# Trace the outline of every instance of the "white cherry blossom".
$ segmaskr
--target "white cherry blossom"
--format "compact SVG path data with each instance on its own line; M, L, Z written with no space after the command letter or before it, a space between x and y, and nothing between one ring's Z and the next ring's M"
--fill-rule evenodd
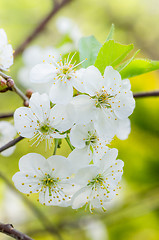
M1 147L10 141L13 140L17 133L14 126L10 123L6 121L0 121L0 147ZM6 150L5 150L2 152L1 153L2 156L6 156L6 157L11 155L14 151L15 150L15 146L14 146L12 147L11 147Z
M96 165L90 165L86 167L79 169L79 170L75 176L74 181L77 184L81 186L81 189L79 190L73 195L72 200L72 208L75 209L79 208L85 205L91 211L95 208L100 208L104 210L105 212L105 206L107 206L107 203L111 201L116 195L119 188L119 184L123 173L123 168L124 164L122 160L116 160L116 158L118 154L118 150L116 149L109 149L106 154L103 155L103 156Z
M37 64L31 71L30 76L30 81L34 83L46 83L51 82L52 84L49 94L50 99L53 103L64 104L64 105L68 103L72 100L73 94L73 87L77 89L78 91L78 86L80 86L79 81L82 71L80 70L76 71L76 67L80 64L72 63L72 58L73 60L74 54L69 60L69 56L68 54L68 58L63 61L62 60L61 58L59 62L56 62L52 56L50 56L50 62L43 61L45 62L41 64Z
M108 137L112 138L116 133L120 138L124 138L118 133L118 128L123 127L126 120L128 126L128 118L132 113L134 109L135 105L135 100L133 99L133 95L130 89L130 83L128 79L122 81L120 74L110 66L106 67L103 78L97 67L91 66L83 71L82 77L82 81L80 81L82 92L87 94L76 96L72 101L76 108L77 115L76 124L85 124L93 120L94 125L100 137ZM127 127L127 131L124 137L129 133L130 128Z
M30 153L25 155L20 159L19 163L19 167L20 171L15 174L12 179L14 183L16 188L21 192L26 194L39 193L39 201L44 205L57 205L65 207L68 206L71 198L69 194L70 194L70 190L72 186L69 182L70 175L69 174L69 164L66 158L62 156L52 156L46 159L41 155L36 153Z
M95 159L95 155L106 153L107 149L108 151L108 146L107 146L111 141L113 139L108 139L106 140L102 138L99 138L99 137L96 131L92 122L91 123L84 125L74 125L71 130L70 133L70 138L71 144L76 148L70 153L69 157L68 157L71 163L72 168L79 170L78 169L87 165L93 160L94 163Z
M49 144L49 149L53 142L53 138L66 138L66 134L62 134L73 126L74 122L74 110L73 105L69 104L65 106L61 105L56 105L51 108L50 105L50 101L48 95L44 94L40 95L39 93L33 93L29 103L29 108L25 107L21 107L16 110L14 114L14 118L15 126L19 134L20 135L27 138L31 138L31 140L35 139L35 142L33 144L38 141L37 146L42 140L46 140L46 145Z
M4 30L2 29L0 29L0 68L1 68L5 70L9 68L13 63L13 50L11 44L8 44L7 36Z
M60 55L59 51L55 48L51 47L48 46L48 47L43 48L37 45L32 45L34 46L31 46L26 49L25 50L22 55L24 64L24 67L21 68L18 73L18 79L21 85L26 88L31 88L31 89L40 93L49 93L51 83L32 83L29 78L29 75L32 68L37 64L43 63L44 58L45 60L45 61L49 63L50 61L50 57L48 56L53 55L54 57L54 59L58 61L60 59Z

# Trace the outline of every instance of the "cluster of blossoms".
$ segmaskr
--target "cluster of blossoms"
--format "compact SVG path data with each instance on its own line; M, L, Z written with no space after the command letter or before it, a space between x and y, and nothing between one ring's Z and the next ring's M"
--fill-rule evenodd
M15 127L14 132L10 125L3 128L5 123L1 122L0 131L5 136L5 129L10 127L10 139L14 137L17 131L19 135L28 139L37 146L44 140L46 144L46 151L66 138L66 140L72 151L67 158L59 155L54 155L46 159L41 155L36 153L30 153L22 157L19 162L19 171L13 177L13 182L18 190L29 195L33 193L39 193L38 201L44 205L62 206L63 207L72 206L73 210L84 206L92 212L96 208L106 210L112 200L117 195L120 188L120 182L123 172L123 168L124 164L122 160L117 159L118 150L109 148L109 145L115 136L122 140L126 139L130 132L130 121L128 117L132 114L135 104L131 90L131 86L128 79L122 80L120 74L111 66L106 67L103 76L96 67L92 65L86 68L80 68L81 63L77 64L74 60L74 55L62 59L59 53L53 49L48 48L39 55L34 57L35 61L30 67L30 73L26 72L31 82L40 85L48 84L46 91L44 87L41 95L39 92L34 92L29 101L29 107L21 107L17 109L14 114L14 121ZM6 50L12 48L6 43L7 39L3 31L0 31L3 47L5 44ZM3 64L3 59L0 54L0 63L5 69L10 66ZM26 62L30 62L28 53L26 53ZM39 54L39 49L33 47L34 52Z
M94 208L100 208L105 211L113 198L117 195L120 188L120 182L123 172L123 160L117 160L118 150L107 147L113 139L115 135L121 139L126 139L130 131L130 122L128 118L134 110L135 104L128 79L122 80L120 74L110 66L106 67L103 77L95 66L90 66L87 68L75 68L80 65L73 63L73 57L57 60L51 55L42 62L34 66L30 73L30 81L39 84L50 83L50 88L48 94L44 93L40 95L38 92L32 94L28 107L21 107L16 110L14 116L15 128L20 135L29 139L38 146L42 141L46 141L46 149L51 147L55 139L66 139L73 151L66 157L54 155L46 159L39 154L34 153L30 153L24 156L20 159L19 166L20 171L13 176L13 181L18 190L26 194L39 193L39 202L45 205L71 206L74 209L80 208L84 206L92 212Z

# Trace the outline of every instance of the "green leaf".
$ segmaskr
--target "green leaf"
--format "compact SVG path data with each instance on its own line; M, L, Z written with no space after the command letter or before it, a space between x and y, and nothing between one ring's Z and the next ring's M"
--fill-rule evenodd
M106 41L112 40L114 36L115 27L113 23L111 26L111 27L110 31L107 37Z
M125 68L135 57L140 51L140 49L136 51L132 57L123 63L119 65L119 66L115 69L119 72Z
M124 59L133 48L133 44L125 45L123 45L114 41L115 40L109 40L102 46L97 57L96 62L95 60L95 65L100 71L103 74L106 67L106 66L110 66L115 67Z
M94 36L90 36L88 37L84 37L80 39L79 44L80 61L82 61L86 59L88 59L82 63L82 65L85 69L86 68L91 65L94 65L96 59L99 51L102 45L102 44L98 42Z
M154 61L147 59L135 59L130 63L122 70L121 69L120 75L121 73L122 78L128 78L136 76L159 69L159 61Z

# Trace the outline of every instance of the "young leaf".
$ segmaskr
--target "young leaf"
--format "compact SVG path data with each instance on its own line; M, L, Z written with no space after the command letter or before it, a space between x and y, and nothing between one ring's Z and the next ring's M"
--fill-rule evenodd
M122 71L135 57L140 51L140 49L136 51L132 57L123 63L119 65L116 69L118 72Z
M115 40L109 40L102 46L97 57L96 62L95 60L95 65L100 71L103 74L106 67L106 66L110 66L115 67L124 59L133 48L133 44L125 45L123 45L114 41Z
M120 71L120 75L121 73L122 78L128 78L143 74L149 72L156 70L158 70L159 68L159 61L154 61L147 59L135 59L129 63L124 69Z
M80 39L79 44L80 61L82 61L86 59L88 59L82 63L82 67L86 68L91 65L94 65L96 59L99 51L102 45L102 44L98 42L94 36L90 36L88 37L84 37Z
M111 27L110 31L107 37L106 41L113 40L113 39L115 28L114 24L112 24Z

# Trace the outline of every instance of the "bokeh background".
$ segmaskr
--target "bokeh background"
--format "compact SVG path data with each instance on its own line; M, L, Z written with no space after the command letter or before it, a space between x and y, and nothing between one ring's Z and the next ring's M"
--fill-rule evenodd
M131 121L132 129L128 139L124 141L115 139L111 146L119 149L119 158L123 160L125 164L122 185L122 189L119 198L113 203L111 208L108 212L103 214L97 212L92 215L88 212L80 211L76 212L70 208L48 207L43 206L36 202L37 196L31 196L27 199L12 190L10 184L12 177L18 169L18 162L20 157L29 152L38 152L42 154L46 157L50 156L52 150L45 153L44 146L34 147L30 147L28 141L24 140L17 144L16 149L13 155L9 157L4 157L0 156L0 222L12 223L18 229L29 235L34 239L39 240L45 240L56 239L55 235L46 230L40 219L35 213L35 207L47 217L52 225L58 227L64 239L89 240L143 240L159 240L159 97L136 99L136 107L134 112L131 117ZM57 47L63 41L68 41L67 37L59 33L56 24L57 19L62 16L67 17L74 21L80 30L83 36L93 35L103 44L109 31L111 24L114 23L116 28L115 35L115 40L124 44L133 43L136 49L142 49L138 56L155 60L159 60L159 0L95 0L74 0L56 14L49 23L44 30L30 45L38 44L43 47L50 46ZM47 0L43 1L37 0L0 0L0 28L4 28L10 41L15 49L20 44L37 25L42 18L50 11L53 6L53 0ZM135 92L159 89L159 72L156 71L151 73L145 74L131 79L132 89ZM22 105L21 99L12 92L0 93L0 112L11 112ZM16 59L11 69L10 73L16 81L19 69L24 65L21 54ZM64 142L61 148L57 153L68 157L70 150ZM10 238L0 233L0 239L6 240ZM25 91L24 87L17 81L17 85ZM6 177L10 182L3 181ZM12 119L7 120L13 123ZM35 206L31 206L32 202Z

